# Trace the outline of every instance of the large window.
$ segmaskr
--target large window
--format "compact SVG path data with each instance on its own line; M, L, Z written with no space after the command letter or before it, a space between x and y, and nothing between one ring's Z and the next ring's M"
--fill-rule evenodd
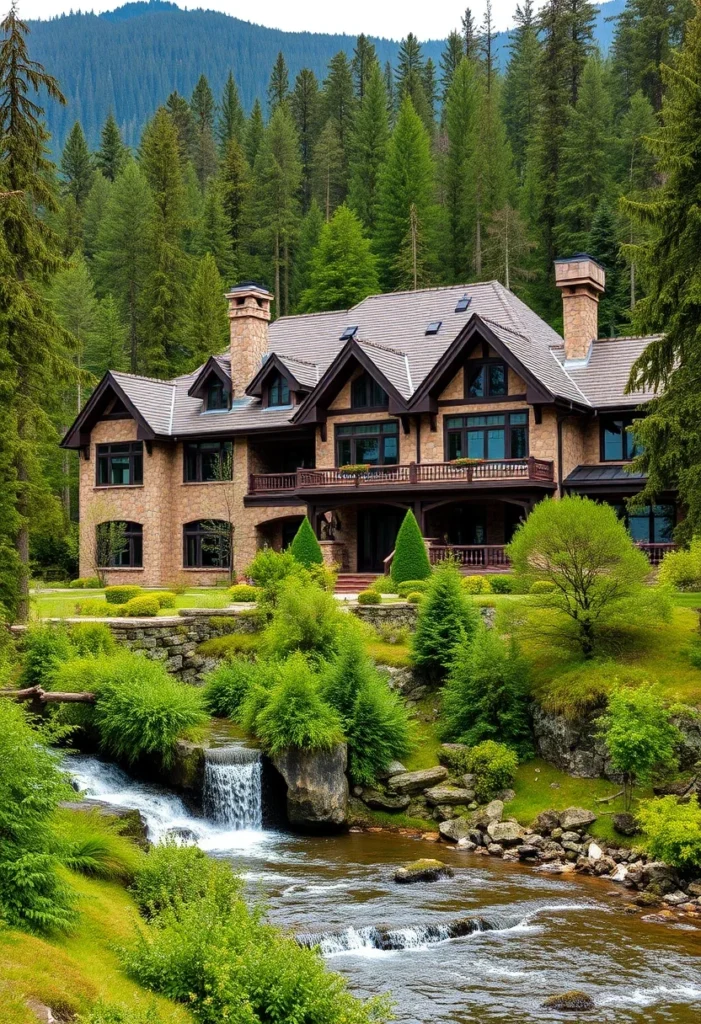
M352 409L384 408L388 407L388 396L384 389L366 372L352 382L351 393L351 405Z
M229 568L231 557L231 541L232 537L231 524L222 520L215 520L209 519L190 522L184 526L184 567L189 568Z
M231 404L231 393L219 379L212 379L209 384L207 392L206 405L207 412L218 411L225 411L229 409Z
M142 525L134 522L124 521L111 521L98 524L96 528L96 562L99 567L119 567L140 568L143 564L143 536Z
M473 415L446 417L445 424L445 452L447 461L464 458L494 460L524 458L528 456L528 412L513 412L501 414Z
M634 420L632 416L626 417L601 417L601 461L626 461L631 460L641 453L642 449L640 445L636 443L634 437L627 428L633 424Z
M119 486L139 484L143 484L143 445L141 441L137 442L105 444L97 446L97 474L96 481L98 486Z
M398 425L396 421L340 425L336 427L336 442L337 466L365 464L374 465L397 465L399 457L399 444Z
M208 442L184 443L184 482L207 482L232 479L232 441L208 441Z
M287 379L278 373L271 378L268 391L268 405L274 407L289 406L291 401L289 385Z
M473 399L507 396L508 392L508 373L506 365L500 362L490 362L486 363L479 363L473 367L468 364L467 397Z
M623 504L614 504L615 511L624 522L633 540L639 543L671 543L676 520L675 506L671 504L644 506L630 510Z

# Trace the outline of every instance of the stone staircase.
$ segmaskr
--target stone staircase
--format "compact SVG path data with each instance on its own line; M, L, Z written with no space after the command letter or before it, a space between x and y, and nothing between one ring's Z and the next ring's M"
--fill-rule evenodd
M367 589L378 579L379 574L365 573L340 573L336 583L335 592L341 594L355 594Z

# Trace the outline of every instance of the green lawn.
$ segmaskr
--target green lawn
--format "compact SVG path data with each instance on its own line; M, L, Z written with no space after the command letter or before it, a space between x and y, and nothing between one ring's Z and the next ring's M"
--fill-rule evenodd
M692 608L701 610L701 593L695 592L675 592L673 599L675 606L679 607Z
M68 618L76 616L76 603L87 600L104 600L104 589L98 590L78 590L42 593L34 594L31 599L32 617L37 618ZM227 590L223 588L194 588L176 597L175 609L162 609L159 613L160 617L176 614L178 608L206 608L217 609L227 607L230 602Z

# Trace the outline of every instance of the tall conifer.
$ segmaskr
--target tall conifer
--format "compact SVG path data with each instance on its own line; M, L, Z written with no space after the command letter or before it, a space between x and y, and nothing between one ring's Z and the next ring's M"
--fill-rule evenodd
M270 114L274 113L277 107L286 102L289 96L289 74L283 53L280 51L273 66L268 87L268 105Z
M215 173L217 168L217 156L214 138L215 116L216 107L211 89L205 76L201 75L194 89L190 103L194 125L194 143L192 157L200 187L204 189L207 182Z
M241 142L245 126L245 116L241 104L237 87L232 73L230 70L222 94L216 128L216 134L219 145L220 153L224 153L230 140L233 138Z
M309 207L312 195L312 176L314 149L320 132L321 100L317 79L310 69L302 69L295 79L295 84L291 99L291 107L300 143L300 152L302 164L302 207L305 212Z
M539 71L540 47L533 4L533 0L525 0L523 6L517 5L514 17L517 27L512 31L509 46L509 58L503 87L503 116L519 180L523 180L526 164L527 151L532 141L537 120L541 94Z
M444 112L444 124L447 141L447 151L444 164L445 205L448 223L448 255L450 270L450 279L457 282L467 280L472 270L473 239L468 214L470 206L471 166L477 135L477 123L479 98L475 63L463 57L455 72L446 98Z
M368 231L373 232L376 224L379 180L381 168L384 162L389 138L389 130L386 89L380 66L376 62L370 70L364 96L359 106L355 121L351 148L349 204L359 217Z
M128 151L122 140L121 132L111 110L102 128L100 146L95 155L95 161L98 168L108 180L114 181L125 163Z
M92 185L94 170L93 161L80 123L76 121L69 134L61 156L60 170L65 194L72 196L79 208L83 205Z
M375 45L362 33L357 39L351 64L356 97L359 102L363 101L368 82L372 69L378 63Z

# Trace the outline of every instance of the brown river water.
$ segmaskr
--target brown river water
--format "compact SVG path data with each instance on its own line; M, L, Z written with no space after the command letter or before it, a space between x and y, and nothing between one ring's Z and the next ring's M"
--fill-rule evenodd
M79 787L101 799L141 809L154 841L175 828L215 856L229 858L245 879L250 899L264 902L272 921L320 945L329 967L343 974L359 996L390 992L400 1024L463 1022L526 1024L545 1021L694 1024L701 1022L701 923L653 924L624 912L625 890L603 880L545 874L528 868L389 833L354 833L332 837L301 837L261 828L259 819L243 828L194 815L175 794L128 779L119 769L88 757L67 758ZM438 857L454 868L454 878L402 887L392 880L396 866L422 856ZM542 1009L542 1001L549 995L572 989L584 990L595 1002L595 1011L571 1014ZM459 938L448 938L451 924L468 917L481 919L484 928ZM238 787L243 769L236 767Z

